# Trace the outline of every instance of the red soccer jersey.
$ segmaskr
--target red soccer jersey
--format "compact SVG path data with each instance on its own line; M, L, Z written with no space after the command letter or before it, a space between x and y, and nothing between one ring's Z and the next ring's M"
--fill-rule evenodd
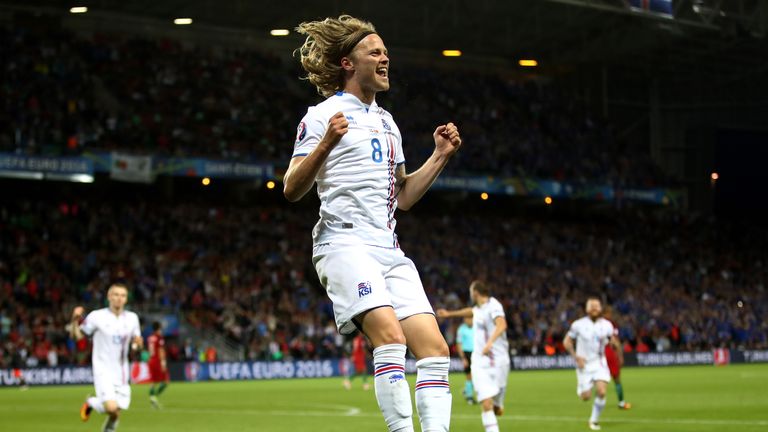
M352 350L352 357L354 362L360 362L360 363L364 362L366 357L365 348L365 338L359 335L353 339Z
M150 361L157 361L161 360L159 355L160 349L165 347L165 341L163 335L158 335L154 333L148 337L148 344L150 356Z

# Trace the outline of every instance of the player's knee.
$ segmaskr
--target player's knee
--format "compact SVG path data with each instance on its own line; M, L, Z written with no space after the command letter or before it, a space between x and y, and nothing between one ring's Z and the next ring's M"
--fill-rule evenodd
M604 398L606 395L606 390L604 389L597 389L596 393L597 397L602 398Z
M589 401L591 397L591 392L584 392L579 395L579 396L581 400L585 401Z
M377 346L394 344L405 345L406 343L406 339L400 327L398 326L387 326L379 329L372 335L368 335L374 345Z
M481 405L483 411L492 411L494 406L492 398L490 398L482 400Z
M114 401L106 401L104 404L104 408L106 413L112 416L117 416L119 413L119 408L116 402Z

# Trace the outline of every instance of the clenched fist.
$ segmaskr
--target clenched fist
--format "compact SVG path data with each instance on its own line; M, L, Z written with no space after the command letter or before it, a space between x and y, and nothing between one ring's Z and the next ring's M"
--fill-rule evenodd
M329 121L327 130L322 141L325 141L330 149L336 146L344 135L348 132L349 123L342 112L337 112Z
M437 127L433 135L435 143L435 150L442 154L450 156L457 152L462 144L462 141L457 128L453 123L449 123Z
M84 313L84 309L82 306L78 306L74 308L72 315L72 320L81 318Z

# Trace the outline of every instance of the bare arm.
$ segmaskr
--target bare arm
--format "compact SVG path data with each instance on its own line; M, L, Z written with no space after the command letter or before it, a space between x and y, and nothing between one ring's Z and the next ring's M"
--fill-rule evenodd
M410 174L406 174L405 167L402 163L396 173L396 180L399 191L397 196L399 208L405 211L409 210L422 197L435 181L452 156L459 148L462 142L457 128L452 122L437 128L433 135L435 142L435 151L419 169Z
M563 342L565 348L568 353L573 357L576 362L578 368L581 369L585 366L585 359L582 357L577 355L575 351L574 346L573 340L570 336L566 335Z
M624 361L623 350L621 343L617 336L613 335L614 336L611 336L610 342L615 351L620 365L623 365Z
M84 338L85 336L80 328L80 320L84 312L84 308L80 306L76 306L73 311L70 326L70 335L73 340L78 341Z
M494 321L495 327L486 344L482 351L485 356L490 353L493 344L495 340L499 338L507 329L507 322L505 318L501 316L497 316Z
M473 315L472 308L468 307L461 309L457 310L449 311L445 309L439 309L435 312L439 318L457 318L472 317Z
M318 173L331 151L338 143L347 132L349 124L343 114L344 113L338 112L330 119L327 131L316 147L309 155L294 157L291 161L283 179L284 185L284 195L290 202L295 202L301 199L312 187Z

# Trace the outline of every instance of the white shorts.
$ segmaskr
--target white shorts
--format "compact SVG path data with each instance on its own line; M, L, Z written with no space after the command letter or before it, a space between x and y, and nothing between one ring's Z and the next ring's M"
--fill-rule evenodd
M116 401L119 408L126 411L129 408L131 399L131 389L129 384L124 384L116 383L112 377L106 376L101 377L94 375L94 384L96 396L102 404L107 401L111 400Z
M399 321L420 313L434 313L425 293L414 263L406 257L401 250L360 245L350 246L335 246L327 244L315 246L313 256L313 262L319 278L333 304L335 318L339 333L350 334L356 330L353 318L366 311L384 306L392 306Z
M509 361L496 362L492 365L485 361L477 361L473 359L471 367L472 379L472 383L477 394L478 401L494 398L494 405L503 407L503 396L507 385L510 369L510 365Z
M604 364L599 364L595 366L587 365L582 369L576 369L577 379L577 395L580 395L585 392L592 390L595 381L601 381L610 382L611 380L609 368Z

